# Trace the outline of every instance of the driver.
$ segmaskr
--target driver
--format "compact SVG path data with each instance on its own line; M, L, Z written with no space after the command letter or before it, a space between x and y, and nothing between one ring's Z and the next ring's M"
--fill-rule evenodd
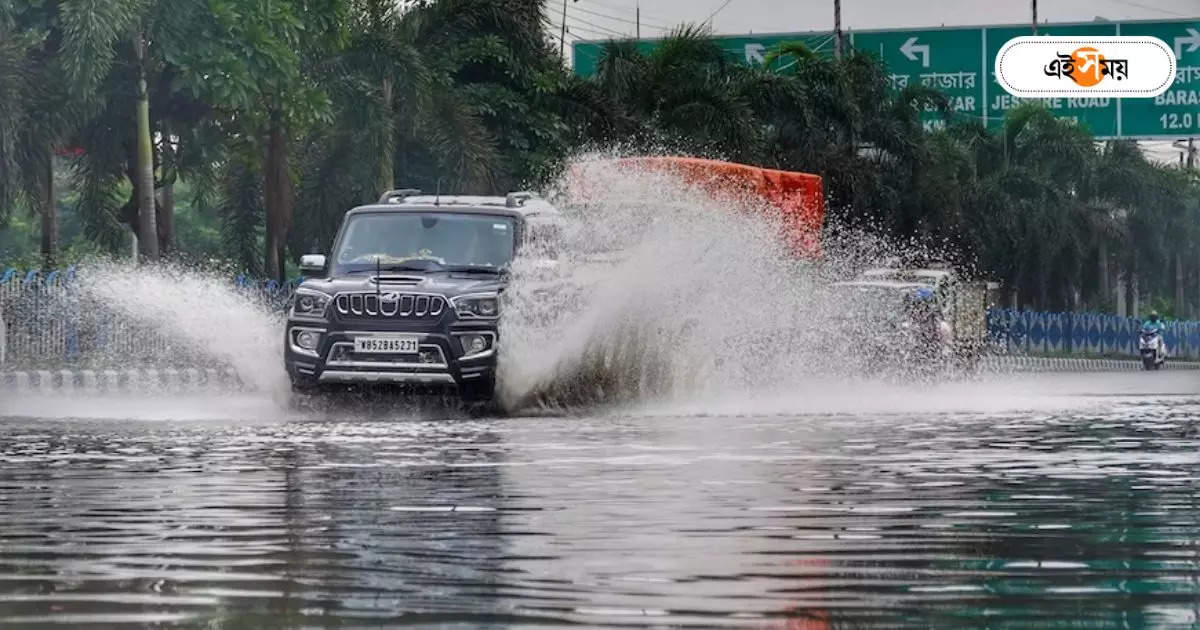
M951 343L952 331L949 323L943 320L933 290L923 288L916 290L911 299L912 308L910 315L923 343L927 344L927 350L937 352L947 344Z

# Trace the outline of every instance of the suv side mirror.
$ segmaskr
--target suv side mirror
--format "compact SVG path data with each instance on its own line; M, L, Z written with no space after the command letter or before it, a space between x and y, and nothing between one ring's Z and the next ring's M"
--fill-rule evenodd
M301 256L299 264L301 276L306 276L318 274L324 272L326 265L326 257L321 254L307 254Z

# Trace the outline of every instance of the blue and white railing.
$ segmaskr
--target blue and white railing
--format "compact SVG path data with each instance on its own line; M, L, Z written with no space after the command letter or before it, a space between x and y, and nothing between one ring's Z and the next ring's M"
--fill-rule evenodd
M180 363L198 360L189 349L171 347L171 340L150 326L104 310L103 306L82 299L79 289L87 280L85 273L70 267L61 271L20 271L10 268L0 271L0 364L52 368L63 365L130 365L152 357L177 356ZM1136 341L1141 319L1096 313L1058 313L1005 309L990 309L986 318L993 352L1006 355L1039 356L1137 357ZM240 275L230 280L234 289L247 298L282 309L299 283L299 279L283 283ZM1173 358L1200 360L1200 321L1167 321L1165 339Z
M1058 313L1003 309L990 309L988 315L988 330L995 347L1008 354L1043 355L1114 356L1137 357L1137 333L1142 325L1142 319L1095 313ZM1200 321L1166 321L1164 338L1171 356L1177 358L1200 359Z

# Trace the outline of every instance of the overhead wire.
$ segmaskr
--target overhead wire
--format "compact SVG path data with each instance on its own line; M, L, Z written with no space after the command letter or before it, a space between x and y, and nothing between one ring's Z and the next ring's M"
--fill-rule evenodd
M635 25L639 24L646 27L663 31L670 30L671 27L657 24L652 21L645 19L638 20L617 16L588 9L575 5L569 5L569 10L573 9L580 12L610 20L622 22Z
M567 32L579 31L603 39L627 39L629 35L621 32L588 22L572 16L568 15L567 26ZM549 30L561 30L562 23L545 18L542 24ZM581 22L587 26L580 26L571 21Z
M627 4L618 6L597 0L577 0L577 2L589 2L607 9L619 12L639 10L644 22L647 18L652 22L657 22L661 25L668 26L674 19L668 18L658 15L649 13L640 8L639 0L634 2L632 6Z
M1185 14L1156 7L1129 0L1106 0L1109 2L1147 10L1155 11L1163 14L1181 17L1194 17Z
M734 0L725 0L721 5L711 12L705 20L707 22L711 21L714 17L726 8Z
M584 19L572 14L568 13L567 18L567 26L568 30L573 28L577 30L606 38L619 38L623 39L631 37L628 33L619 31ZM561 22L550 22L551 27L556 28L561 28Z

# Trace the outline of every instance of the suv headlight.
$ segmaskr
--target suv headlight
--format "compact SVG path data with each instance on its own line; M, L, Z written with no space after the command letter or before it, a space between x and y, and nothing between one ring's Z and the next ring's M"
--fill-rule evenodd
M498 294L476 294L459 296L450 300L459 318L470 318L493 319L499 317L499 299Z
M297 290L293 298L291 312L292 317L315 319L325 319L328 306L332 298L328 295L314 290L301 288Z

